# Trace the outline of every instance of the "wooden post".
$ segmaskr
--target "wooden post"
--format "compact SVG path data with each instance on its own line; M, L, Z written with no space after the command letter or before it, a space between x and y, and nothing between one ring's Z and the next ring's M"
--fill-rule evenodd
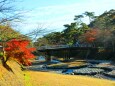
M46 61L49 62L51 61L51 56L50 51L47 51L46 54Z
M88 56L90 53L90 49L88 49L86 55L86 60L88 60Z

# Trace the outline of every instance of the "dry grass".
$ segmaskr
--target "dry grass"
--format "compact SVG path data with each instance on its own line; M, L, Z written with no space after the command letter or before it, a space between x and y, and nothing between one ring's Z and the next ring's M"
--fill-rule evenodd
M57 64L52 64L48 65L48 67L59 68L67 68L69 66L65 63L61 63Z
M8 61L7 64L12 68L13 72L10 72L10 71L6 70L6 68L3 67L2 64L0 64L0 86L25 86L26 83L25 82L26 82L25 78L24 78L24 72L23 71L21 71L20 66L17 63L13 61ZM14 73L13 72L14 72Z
M45 72L36 72L30 71L28 72L27 72L30 76L31 77L30 80L32 82L32 86L115 86L115 81L111 81L107 80L94 78L90 77L83 76L79 76L65 75L51 73Z
M70 62L64 62L69 65L68 66L68 67L72 67L77 66L86 65L86 62L82 61L74 61Z
M50 64L49 67L74 67L86 65L86 62L84 61L69 61L71 62L66 62L55 64Z

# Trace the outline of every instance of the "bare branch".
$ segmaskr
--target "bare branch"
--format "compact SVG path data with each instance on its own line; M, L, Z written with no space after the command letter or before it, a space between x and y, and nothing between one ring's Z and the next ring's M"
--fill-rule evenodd
M20 19L21 17L20 13L17 13L16 8L15 8L11 5L13 5L12 2L13 4L15 0L0 0L0 24L3 24L10 21L10 22L16 20Z
M25 35L32 38L32 40L36 40L37 38L46 34L52 31L50 30L48 30L47 27L45 28L44 29L44 25L39 24L37 28L26 34Z

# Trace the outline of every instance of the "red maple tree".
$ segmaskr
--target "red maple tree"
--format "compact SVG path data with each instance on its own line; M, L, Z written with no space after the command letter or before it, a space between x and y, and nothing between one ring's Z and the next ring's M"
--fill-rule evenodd
M29 41L28 40L24 40L12 39L11 41L7 42L7 47L5 48L6 54L7 59L11 58L15 59L20 63L24 65L30 65L31 63L29 60L35 57L31 52L35 50L35 48L30 48L28 47Z
M96 36L98 32L98 30L96 29L92 29L88 31L84 34L85 36L85 40L90 43L94 42L96 40Z

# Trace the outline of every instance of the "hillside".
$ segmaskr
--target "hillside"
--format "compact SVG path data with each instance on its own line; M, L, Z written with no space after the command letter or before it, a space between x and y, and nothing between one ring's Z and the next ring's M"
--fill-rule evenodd
M20 65L18 64L14 61L8 61L7 64L12 68L13 72L11 72L7 70L3 67L1 63L0 64L0 86L26 86L26 81L28 80L24 77L26 76L24 72L20 69Z

